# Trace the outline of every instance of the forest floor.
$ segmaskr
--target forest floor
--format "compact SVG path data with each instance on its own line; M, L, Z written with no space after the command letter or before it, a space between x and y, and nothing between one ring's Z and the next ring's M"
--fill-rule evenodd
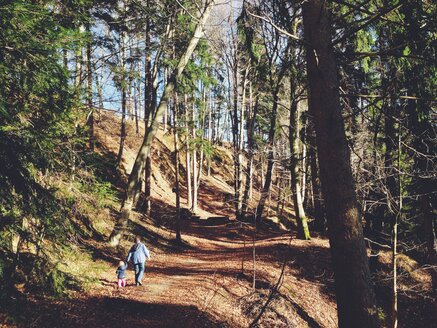
M204 176L199 193L199 217L195 219L183 218L182 225L183 244L176 244L174 230L175 200L172 191L172 176L174 172L171 155L171 138L161 130L154 145L152 184L152 212L150 217L134 212L130 220L126 236L118 249L109 248L105 240L111 230L117 213L115 208L108 210L108 219L100 237L78 237L78 261L89 270L94 279L88 288L71 291L68 298L54 298L27 292L26 297L6 305L6 313L24 317L25 326L33 327L247 327L254 322L261 327L337 327L337 319L333 275L330 262L329 244L326 237L315 235L309 242L296 239L295 232L269 220L255 230L253 225L239 222L232 218L233 210L229 200L232 190L228 180L231 175L230 156L224 149L219 150L220 158L211 165L211 176ZM411 275L400 281L400 301L401 327L437 327L435 319L435 307L408 292L409 285L419 292L429 287L429 277L414 267L411 260L400 258L401 265L411 264ZM148 261L142 286L135 287L132 266L128 269L127 288L117 288L115 270L119 260L124 259L136 233L142 236L153 257ZM99 153L105 158L113 158L117 148L119 121L112 115L103 113L96 130L99 143ZM381 317L386 319L389 306L389 261L379 264L378 299L382 305ZM122 168L129 173L141 138L128 137ZM119 177L108 177L121 193L127 176L122 172ZM128 136L136 136L130 121ZM186 190L182 189L182 206L186 207L185 200ZM0 328L5 317L0 308ZM256 289L252 288L255 273Z
M124 241L122 247L116 251L109 249L104 244L93 240L83 241L95 260L102 263L103 267L93 288L83 292L75 292L69 300L50 300L33 297L20 307L32 318L28 326L39 327L247 327L265 304L271 291L281 275L281 269L284 264L284 278L259 323L265 327L336 327L336 309L332 286L332 274L329 268L329 252L327 240L317 238L305 242L296 239L289 233L267 230L256 232L256 292L252 290L253 268L253 229L243 228L235 221L215 223L184 220L183 245L174 244L174 232L164 227L158 227L149 219L135 219L130 222L131 233L146 236L145 242L152 252L152 259L147 263L143 286L135 287L132 267L128 270L127 287L121 288L116 287L115 264L119 259L124 258L130 242Z

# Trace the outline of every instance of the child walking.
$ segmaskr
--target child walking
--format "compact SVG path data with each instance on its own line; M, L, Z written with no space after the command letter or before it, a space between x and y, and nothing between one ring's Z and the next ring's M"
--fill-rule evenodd
M117 270L116 269L118 287L125 287L126 285L126 273L127 265L124 261L120 261Z

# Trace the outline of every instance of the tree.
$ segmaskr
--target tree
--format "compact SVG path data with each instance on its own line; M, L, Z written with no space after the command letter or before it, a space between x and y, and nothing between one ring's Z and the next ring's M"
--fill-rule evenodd
M299 100L294 98L295 94L293 83L294 76L291 76L291 90L290 92L293 98L291 101L290 120L289 127L289 136L291 152L290 165L292 190L293 192L294 207L298 228L298 237L305 240L310 240L310 235L307 220L303 204L301 184L301 172L298 164L301 156L300 146L301 126L301 106Z
M308 80L310 96L309 107L314 119L316 135L317 150L320 166L320 177L325 203L335 282L339 327L379 327L375 295L371 280L367 256L360 219L360 209L357 202L350 163L350 155L345 135L343 119L341 115L337 67L332 45L331 30L326 2L319 0L309 0L302 4Z
M87 16L88 2L49 5L45 2L8 1L2 3L0 13L0 82L2 86L0 90L0 179L0 279L9 283L0 285L0 295L6 295L15 288L16 274L29 264L22 255L25 244L36 249L32 258L32 275L45 278L47 273L42 263L47 263L48 259L44 252L45 244L67 245L66 238L72 230L63 206L49 182L49 175L68 173L73 155L71 150L79 146L81 136L86 144L88 139L86 135L76 135L75 116L85 118L78 106L79 101L65 64L65 54L59 50L73 51L76 45L84 45L88 37L78 27ZM29 275L25 277L30 284L35 279ZM65 15L58 14L65 11Z
M119 148L117 157L116 162L116 168L119 168L122 162L124 146L126 137L126 117L127 97L128 81L126 71L126 35L125 31L121 31L120 34L119 51L120 49L120 69L121 71L118 76L118 83L121 90L121 105L122 115L120 131L120 137Z
M150 151L153 140L158 129L158 122L159 118L167 108L168 101L172 95L176 82L180 77L203 33L204 26L214 5L214 0L206 2L202 13L200 17L193 35L179 61L177 66L166 84L156 112L151 121L151 125L146 131L141 147L138 153L128 181L119 217L109 239L110 244L116 247L119 243L131 213L135 191L139 183L143 169L145 165L145 161Z
M174 189L176 200L176 241L181 242L181 227L180 223L181 217L180 194L180 183L179 179L180 173L179 144L178 123L179 109L178 111L179 105L179 101L177 91L175 91L173 101L173 111L174 147L175 174L175 185Z
M412 58L406 67L403 84L408 88L409 94L413 99L407 99L406 107L408 122L408 130L412 134L411 147L407 149L413 158L413 180L409 189L410 193L417 195L414 199L414 208L417 208L423 222L423 234L420 239L426 241L426 257L430 270L434 295L437 295L437 231L436 198L435 189L436 181L435 168L432 163L435 159L435 154L437 135L436 129L432 122L433 103L429 99L435 99L436 95L435 85L437 78L436 65L419 59L424 58L436 58L436 48L429 45L436 41L432 36L431 27L427 25L431 17L435 18L437 10L436 5L427 7L422 3L409 3L401 9L406 22L403 36L409 40L417 40L406 47L402 53L411 54Z

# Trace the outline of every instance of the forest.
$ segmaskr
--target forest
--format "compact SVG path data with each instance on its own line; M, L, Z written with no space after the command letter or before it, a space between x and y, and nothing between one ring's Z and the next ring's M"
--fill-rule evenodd
M220 327L437 328L437 5L436 1L373 0L0 0L0 327Z

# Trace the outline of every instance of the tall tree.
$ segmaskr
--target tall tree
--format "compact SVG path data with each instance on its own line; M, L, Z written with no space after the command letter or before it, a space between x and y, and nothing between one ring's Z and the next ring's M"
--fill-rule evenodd
M173 101L173 117L174 151L175 173L175 185L174 189L176 201L176 240L181 243L181 223L180 225L181 217L180 194L180 174L179 143L178 125L179 115L179 101L177 91L175 91Z
M298 227L298 237L305 240L310 239L310 234L303 204L301 182L302 175L299 167L299 163L302 155L300 143L301 131L301 105L298 99L295 98L295 92L294 90L295 86L293 81L295 77L291 76L291 87L290 94L292 95L290 112L289 133L289 137L291 153L290 164L292 190L293 192L294 209Z
M360 219L360 209L357 202L350 161L350 154L345 135L343 119L341 115L337 66L332 44L331 27L328 16L328 2L320 0L308 0L302 6L309 91L310 92L309 107L314 119L316 135L318 157L320 162L320 175L326 209L329 236L335 280L338 318L339 327L379 327L376 301L369 270L367 254Z
M127 91L128 85L126 70L126 35L125 31L121 31L120 36L119 48L120 54L120 70L118 83L121 91L121 120L120 131L119 148L117 157L116 162L116 168L120 167L122 161L125 142L126 136L126 118L127 96Z
M89 132L89 146L91 151L94 151L95 144L94 127L94 119L93 96L93 67L92 44L93 46L92 39L92 35L90 29L90 24L87 22L86 29L88 39L86 43L86 57L87 69L86 92L86 101L88 109L87 121Z
M420 239L426 242L427 253L425 257L430 270L434 295L437 295L437 217L436 206L437 202L436 189L436 169L433 163L436 157L437 141L437 134L434 115L435 108L437 73L436 65L423 59L428 58L437 58L437 48L430 45L436 42L431 31L435 29L437 6L428 6L424 3L407 3L401 11L405 18L405 29L400 30L404 33L403 38L416 41L405 47L403 54L412 55L406 67L403 80L411 98L406 100L406 107L408 122L408 130L412 134L411 147L408 149L413 159L413 181L409 188L410 193L417 195L414 199L413 207L417 209L423 221L423 228Z
M214 5L214 0L209 0L205 4L193 35L189 42L176 67L166 84L156 112L151 121L151 125L146 131L142 144L137 156L129 178L121 208L121 212L109 239L110 244L114 247L118 245L130 216L133 204L133 199L135 195L135 190L139 183L146 159L150 152L151 146L159 126L159 118L167 108L168 101L172 95L176 82L183 72L203 33L204 26Z
M71 224L48 176L55 180L62 176L70 177L68 173L72 155L72 149L78 147L80 141L76 133L76 116L85 119L84 111L76 105L83 99L79 98L64 61L65 57L61 50L66 48L68 53L82 47L89 38L79 28L84 19L88 19L88 2L50 3L43 1L36 2L13 0L1 3L0 18L0 84L0 158L0 262L0 279L10 283L0 285L0 294L4 296L13 291L16 285L16 278L25 274L27 284L47 276L46 266L34 265L40 263L47 263L47 245L61 245L68 247L66 240L71 230ZM30 254L29 249L32 249L32 266L31 274L26 273L29 263L29 257L21 257L22 253ZM88 140L87 135L81 134L81 140ZM48 291L51 286L46 284Z

